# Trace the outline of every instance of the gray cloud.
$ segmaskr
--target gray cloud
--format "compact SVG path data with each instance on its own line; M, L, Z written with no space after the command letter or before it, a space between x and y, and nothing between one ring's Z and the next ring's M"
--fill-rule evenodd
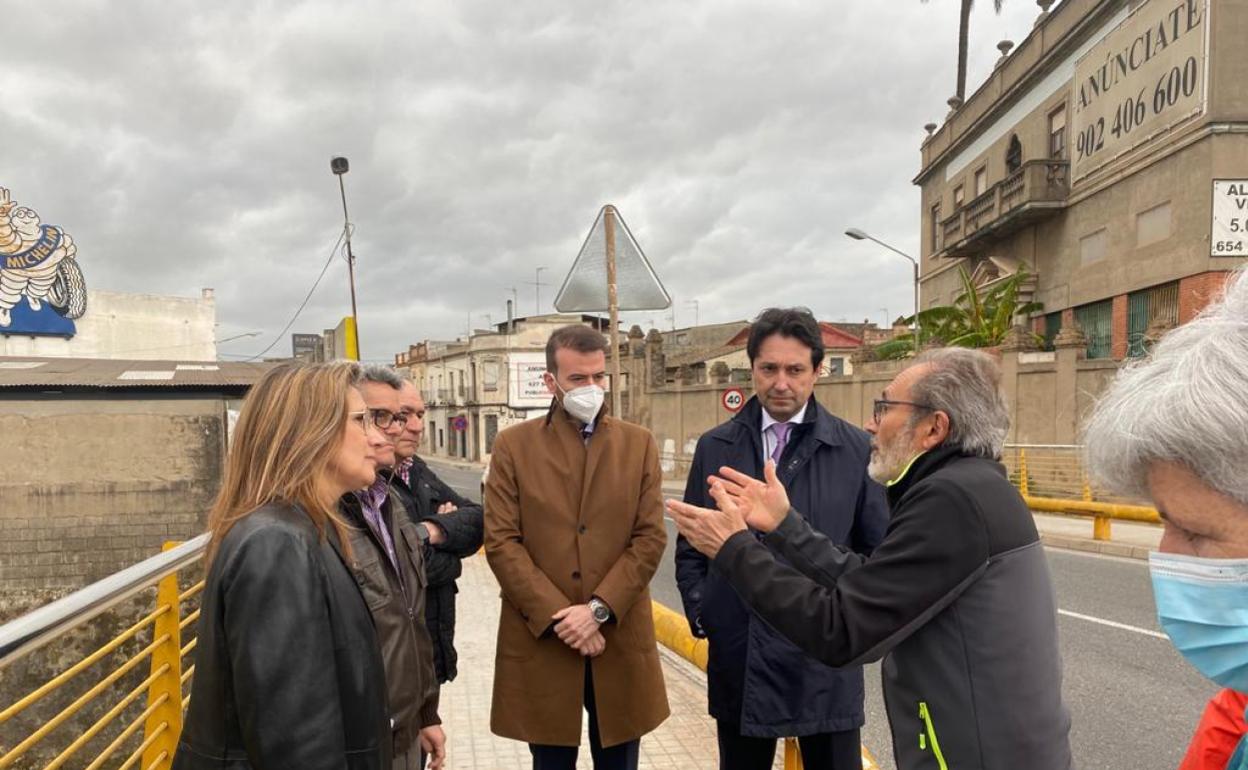
M381 360L425 337L446 338L503 318L512 285L519 288L520 312L533 312L533 268L544 265L543 310L547 309L600 205L615 203L676 300L678 322L691 323L696 298L702 322L746 318L767 304L806 304L824 318L877 319L909 310L909 266L894 255L840 234L855 225L914 254L918 245L918 194L912 184L924 122L940 119L953 86L958 3L646 3L611 6L546 2L195 3L146 1L124 4L32 3L10 10L0 68L0 185L74 235L90 286L120 291L193 294L202 286L216 287L222 336L260 329L264 337L225 344L225 353L255 353L283 327L319 273L341 228L341 209L328 158L346 154L364 356ZM999 18L983 3L973 17L971 83L987 75L1000 37L1023 39L1036 13L1035 5L1011 4ZM350 311L345 263L337 259L292 331L320 331ZM665 313L625 315L627 321L666 325Z

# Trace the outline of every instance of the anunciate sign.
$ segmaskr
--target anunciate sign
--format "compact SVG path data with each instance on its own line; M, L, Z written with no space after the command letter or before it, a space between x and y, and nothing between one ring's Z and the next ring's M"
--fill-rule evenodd
M1147 0L1077 62L1072 91L1072 181L1080 179L1159 133L1205 110L1208 0Z
M1210 243L1212 256L1219 257L1232 256L1241 257L1248 256L1248 180L1214 180L1213 187L1212 223Z

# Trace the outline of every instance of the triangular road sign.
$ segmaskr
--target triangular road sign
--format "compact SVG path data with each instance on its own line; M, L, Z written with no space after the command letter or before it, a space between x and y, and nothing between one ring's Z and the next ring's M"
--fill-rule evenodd
M608 298L604 206L600 211L576 259L553 304L560 313L608 311ZM671 299L616 209L614 213L614 234L618 303L618 310L661 310L670 306Z

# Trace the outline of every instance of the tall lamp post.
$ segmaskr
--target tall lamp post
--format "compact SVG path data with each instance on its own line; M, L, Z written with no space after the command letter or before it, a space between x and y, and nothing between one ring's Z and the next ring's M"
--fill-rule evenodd
M344 226L345 240L347 251L352 313L352 323L356 340L357 361L360 356L360 340L354 280L354 258L351 243L351 228L348 214L343 177L349 170L349 163L347 158L339 156L331 159L331 170L339 179L341 196L344 215Z
M857 228L850 228L845 231L845 235L856 240L870 240L903 257L912 263L913 269L915 340L914 349L917 354L922 341L921 326L919 318L919 297L920 285L919 264L913 257Z

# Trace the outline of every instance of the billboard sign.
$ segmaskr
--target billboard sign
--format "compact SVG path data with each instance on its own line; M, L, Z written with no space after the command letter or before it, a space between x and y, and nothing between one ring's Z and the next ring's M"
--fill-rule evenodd
M72 337L76 332L74 321L85 313L87 298L85 281L76 260L76 246L71 236L58 226L44 224L38 213L26 206L18 206L7 189L0 187L0 334Z
M1072 182L1090 174L1120 156L1190 118L1204 113L1206 105L1208 0L1147 0L1076 62L1072 90Z

